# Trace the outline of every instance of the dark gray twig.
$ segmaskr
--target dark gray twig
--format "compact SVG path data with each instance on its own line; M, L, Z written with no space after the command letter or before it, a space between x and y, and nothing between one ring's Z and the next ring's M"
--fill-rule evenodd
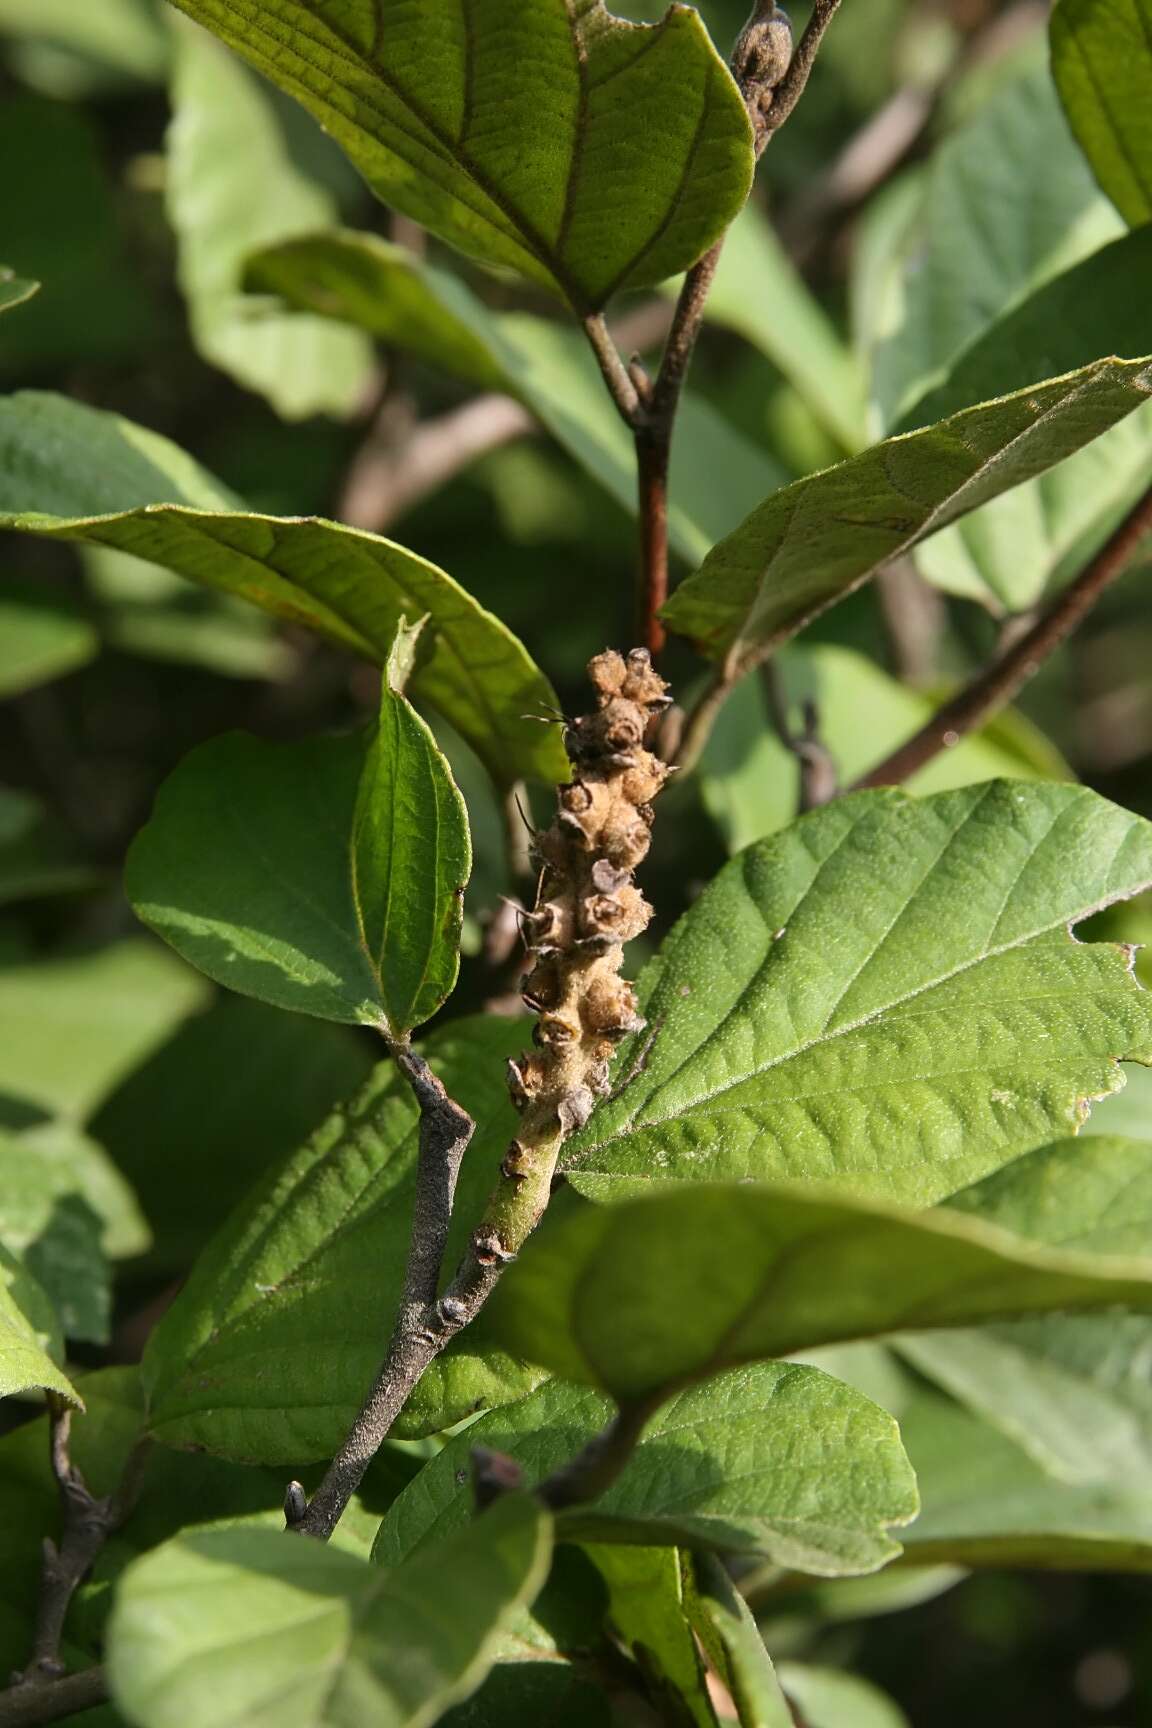
M822 40L840 4L840 0L815 0L812 12L786 71L776 86L770 109L765 116L766 140L782 126L792 113L804 92Z
M775 660L767 660L761 668L761 675L773 723L782 744L796 759L799 770L798 812L802 814L832 800L838 792L838 774L834 760L820 735L819 712L815 699L809 698L803 702L803 728L798 730L792 726L786 697Z
M66 1618L74 1592L85 1577L111 1534L120 1526L136 1502L150 1442L140 1441L130 1455L117 1488L108 1496L93 1496L81 1472L72 1463L70 1453L73 1406L57 1394L48 1392L50 1460L62 1507L62 1528L59 1542L44 1539L39 1603L30 1662L13 1683L18 1690L56 1682L66 1671L59 1652Z
M626 1467L639 1443L648 1420L665 1399L662 1391L659 1395L622 1406L608 1425L590 1440L576 1456L543 1481L535 1491L538 1498L552 1510L559 1510L595 1500L613 1484Z
M395 1045L392 1054L412 1090L420 1110L418 1163L405 1279L393 1331L384 1362L355 1422L311 1500L303 1504L300 1484L290 1484L284 1505L288 1527L325 1540L331 1534L419 1377L452 1335L443 1323L445 1304L437 1301L439 1279L448 1238L460 1165L474 1131L474 1121L450 1096L424 1060L406 1045Z
M105 1671L99 1667L92 1667L81 1672L39 1682L18 1684L0 1694L0 1728L34 1728L78 1714L105 1702L109 1696Z

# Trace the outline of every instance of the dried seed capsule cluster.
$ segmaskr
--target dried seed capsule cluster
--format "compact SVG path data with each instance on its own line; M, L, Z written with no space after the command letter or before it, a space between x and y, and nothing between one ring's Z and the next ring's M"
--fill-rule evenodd
M473 1244L478 1260L491 1262L514 1255L544 1209L561 1141L585 1123L597 1099L609 1091L609 1061L620 1039L643 1026L632 985L619 975L622 945L645 929L652 912L631 876L649 848L653 804L670 771L645 745L651 726L670 701L664 680L653 670L647 650L637 649L625 656L609 651L594 657L587 670L595 693L595 709L570 724L565 738L574 776L559 792L556 818L533 842L540 873L536 905L523 919L530 964L523 986L524 1001L537 1015L534 1050L509 1065L510 1093L520 1113L519 1131L502 1164L503 1183Z

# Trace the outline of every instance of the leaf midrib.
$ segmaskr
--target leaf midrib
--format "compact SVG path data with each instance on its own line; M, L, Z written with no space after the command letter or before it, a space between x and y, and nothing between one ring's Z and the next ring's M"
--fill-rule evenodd
M605 1139L581 1151L581 1162L607 1146L636 1133L656 1128L706 1106L714 1100L809 1051L867 1027L928 992L945 984L978 966L1038 940L1063 926L1072 942L1071 926L1105 909L1126 891L1112 892L1093 904L1057 918L1006 943L987 948L948 970L830 1032L825 1029L787 1051L710 1091L701 1094L690 1102L663 1115L641 1119L639 1112L646 1106L640 1104L636 1115ZM658 1090L665 1090L697 1059L716 1034L709 1033L660 1084ZM1040 848L1035 845L1014 878L1001 908L1000 917ZM966 814L964 823L949 836L946 844L937 855L925 880L929 880L947 849L981 805L977 804ZM751 980L726 1017L726 1021L739 1011L751 988ZM1073 804L1057 813L1043 839L1047 839L1059 819L1076 808ZM1145 882L1132 886L1127 892L1137 894L1152 885L1152 877ZM836 850L855 834L855 829L847 829ZM795 917L795 912L812 891L811 883L790 916ZM752 901L753 909L760 915L758 907ZM820 870L827 863L826 859L821 861ZM901 906L901 916L907 906ZM923 881L916 892L925 886ZM836 1011L833 1003L830 1014Z

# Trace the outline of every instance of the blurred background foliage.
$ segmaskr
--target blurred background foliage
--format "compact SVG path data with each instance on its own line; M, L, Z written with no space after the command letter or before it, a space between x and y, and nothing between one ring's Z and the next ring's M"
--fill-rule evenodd
M0 390L51 389L165 432L257 510L333 516L384 529L447 570L520 635L572 710L590 653L629 638L634 525L602 467L526 423L426 497L374 518L373 479L419 423L449 412L472 392L452 374L319 318L285 314L242 290L245 258L282 237L342 222L424 248L424 238L376 204L311 120L156 0L0 0L0 262L42 288L0 327ZM285 739L356 723L374 702L373 672L314 639L120 554L4 538L0 588L0 1152L11 1210L21 1146L51 1138L65 1196L53 1241L92 1258L91 1306L75 1322L78 1359L94 1364L134 1360L156 1307L253 1176L307 1134L363 1078L376 1055L367 1036L216 994L136 932L119 888L119 866L160 782L194 743L231 727ZM1043 7L1028 0L845 0L802 103L761 164L756 221L731 243L691 382L714 459L681 449L682 501L713 538L778 481L826 465L886 428L989 319L1123 229L1069 138L1046 68ZM779 686L748 680L725 711L701 770L667 797L648 881L664 927L731 851L791 818L796 766L773 730L773 709L815 698L823 736L846 779L878 759L1100 542L1152 468L1152 418L1146 409L1067 464L932 540L883 580L834 609L783 656ZM913 1724L1128 1728L1152 1721L1151 1586L1141 1578L935 1572L862 1580L761 1603L774 1652L869 1675L901 1702ZM923 790L1000 773L1078 778L1152 817L1152 590L1139 567L1114 586L1073 644L1051 660L1015 710L930 768ZM472 815L477 854L460 1013L494 994L483 942L509 882L504 814L464 744L444 734ZM557 317L554 305L451 260L491 309ZM744 21L741 0L705 0L699 10L725 50ZM1108 934L1152 939L1152 906L1108 915ZM657 339L663 314L650 296L615 309ZM687 650L673 644L666 670L681 691L700 676ZM654 19L663 7L636 2L616 10ZM120 1261L111 1292L101 1254Z

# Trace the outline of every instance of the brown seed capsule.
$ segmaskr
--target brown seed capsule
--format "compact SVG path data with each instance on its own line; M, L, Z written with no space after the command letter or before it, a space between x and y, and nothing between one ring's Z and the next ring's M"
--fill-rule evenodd
M585 1124L591 1115L596 1100L588 1086L578 1086L560 1100L557 1106L557 1114L562 1132L566 1136L574 1132Z
M513 1139L510 1143L501 1165L501 1173L504 1177L518 1181L524 1181L529 1173L530 1155L519 1141Z
M527 1007L537 1012L555 1007L561 999L563 991L560 967L557 955L553 951L541 956L524 981L522 987L522 997Z
M566 1047L574 1043L581 1037L581 1027L577 1021L563 1014L545 1013L539 1019L534 1030L534 1038L538 1044L553 1049Z

